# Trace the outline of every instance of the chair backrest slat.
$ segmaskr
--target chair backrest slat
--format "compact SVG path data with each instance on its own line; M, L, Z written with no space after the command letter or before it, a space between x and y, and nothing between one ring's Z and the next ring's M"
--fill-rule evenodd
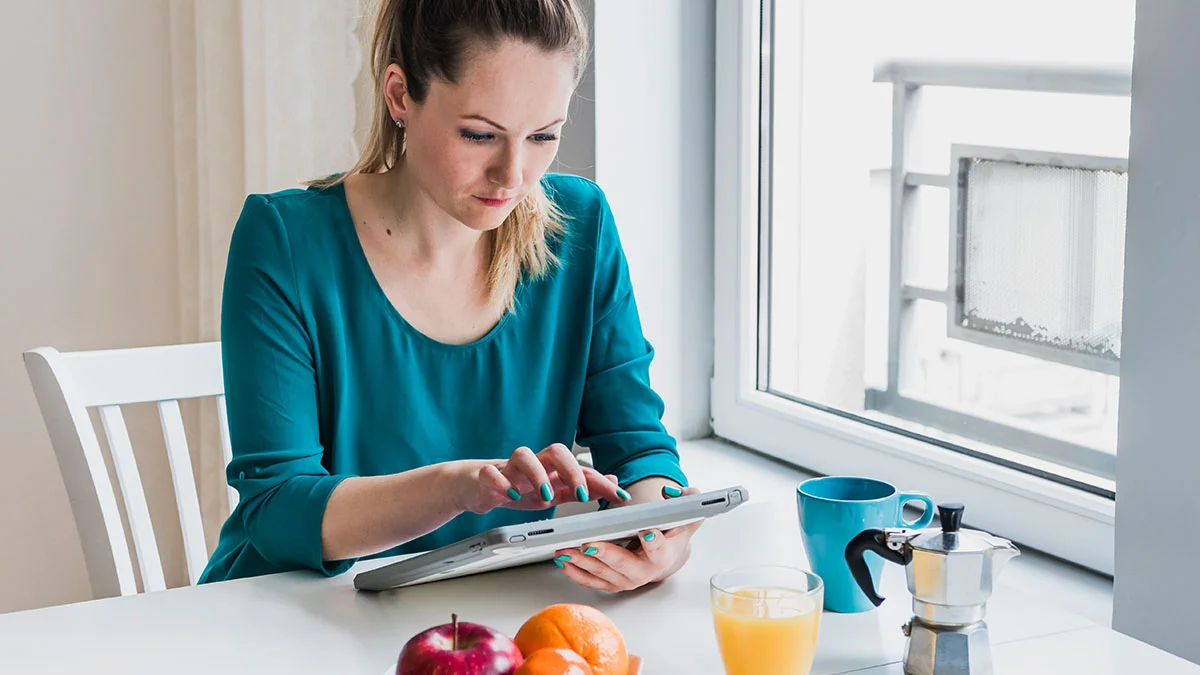
M100 416L109 446L124 502L145 591L162 590L166 588L159 555L148 508L125 422L119 406L99 406Z
M145 591L165 589L164 574L148 507L121 406L136 403L156 403L163 430L182 531L189 580L195 584L208 559L197 491L179 400L216 396L223 457L227 466L231 456L219 341L195 344L67 353L44 346L24 353L25 363L63 476L83 548L94 596L98 598L137 593L131 557L113 488L87 408L97 408L109 446ZM231 510L237 503L236 490L227 489Z
M164 436L180 520L189 579L193 585L197 582L207 562L207 553L199 504L180 406L174 399L157 403Z

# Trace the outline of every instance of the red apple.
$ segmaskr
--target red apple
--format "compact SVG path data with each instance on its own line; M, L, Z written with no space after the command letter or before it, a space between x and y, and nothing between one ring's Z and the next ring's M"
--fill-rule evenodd
M410 639L402 648L396 670L397 675L511 675L523 663L523 656L513 641L502 633L486 626L465 622L458 622L458 614L452 614L452 622L425 630Z

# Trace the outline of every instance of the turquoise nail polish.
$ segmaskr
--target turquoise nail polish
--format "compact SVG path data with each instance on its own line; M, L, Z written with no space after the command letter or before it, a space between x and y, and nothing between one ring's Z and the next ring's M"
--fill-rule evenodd
M598 553L598 549L594 547L588 547L585 551L584 549L584 554L589 555L595 555Z
M510 487L507 491L508 496L514 501L518 501L522 498L519 492L513 488Z
M570 561L571 559L569 555L561 555L554 559L554 560L563 562Z
M671 486L664 486L662 489L664 494L668 497L673 498L678 497L682 495L682 490L678 488Z
M552 501L554 496L550 486L548 483L543 483L540 487L540 493L544 501Z
M579 502L587 502L589 498L588 492L585 486L578 486L576 489L576 495Z
M643 539L648 542L653 540L655 536L655 533L651 531L652 532L648 532L643 535Z
M552 561L559 569L564 569L564 566L565 567L563 563L556 559Z
M617 495L623 500L627 501L631 499L631 495L625 489L618 488L616 491Z

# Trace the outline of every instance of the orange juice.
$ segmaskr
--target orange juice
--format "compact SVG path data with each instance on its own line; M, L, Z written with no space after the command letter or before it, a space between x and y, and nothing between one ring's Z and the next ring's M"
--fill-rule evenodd
M736 587L713 598L713 610L715 629L727 675L808 675L812 665L819 630L821 598L791 588L762 587Z

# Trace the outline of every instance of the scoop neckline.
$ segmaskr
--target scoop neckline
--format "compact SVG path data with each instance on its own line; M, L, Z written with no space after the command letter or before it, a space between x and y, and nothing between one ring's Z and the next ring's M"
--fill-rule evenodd
M346 196L344 182L339 182L332 187L337 197L342 224L345 228L354 257L372 292L383 305L387 314L405 331L417 339L439 349L451 351L465 351L483 346L493 341L511 321L514 313L510 310L506 310L502 317L495 323L487 333L473 341L461 344L447 343L433 338L418 329L406 319L387 296L370 264L358 233ZM518 282L516 292L518 301L524 285L523 280Z

